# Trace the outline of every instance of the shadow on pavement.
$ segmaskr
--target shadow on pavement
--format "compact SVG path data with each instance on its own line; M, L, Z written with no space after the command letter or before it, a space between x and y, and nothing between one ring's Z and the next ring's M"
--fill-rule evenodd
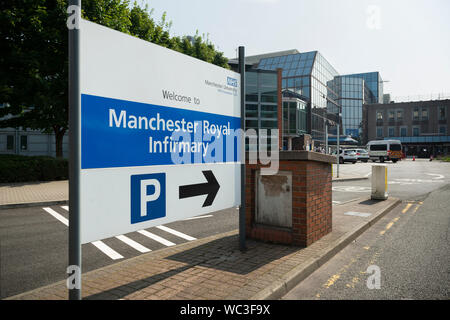
M87 300L119 299L166 279L198 266L242 275L248 274L267 264L275 262L274 267L278 262L280 263L291 254L303 248L299 247L272 244L247 240L247 250L243 254L239 249L239 235L233 235L227 237L221 238L182 252L164 258L187 264L185 266L177 268L126 284L83 298Z

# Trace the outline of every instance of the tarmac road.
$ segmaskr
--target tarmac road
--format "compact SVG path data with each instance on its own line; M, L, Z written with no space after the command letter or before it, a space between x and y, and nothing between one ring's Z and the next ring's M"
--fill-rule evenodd
M418 299L416 300L435 299L449 300L450 296L450 241L449 237L450 227L450 184L430 193L423 201L405 202L389 213L349 245L284 296L284 300L320 300L389 299L401 300ZM374 277L379 274L379 283Z
M389 194L404 200L402 204L389 213L334 257L289 292L283 299L296 300L386 299L450 299L450 180L450 164L434 161L416 161L405 161L394 164L388 164ZM370 187L370 180L333 183L333 200L344 200L358 195L368 195L371 191L364 188ZM380 273L380 289L376 288L374 275ZM356 170L363 170L368 164L359 164Z
M450 183L450 163L436 161L432 161L421 159L414 161L408 160L395 163L389 162L384 163L388 168L388 191L389 195L403 200L419 200L424 198L422 197L430 192ZM372 165L380 163L370 163L345 164L340 166L340 171L344 176L345 173L356 174L362 176L369 176L368 180L353 181L333 182L333 201L340 202L351 200L356 198L370 196L371 190L371 182L370 177ZM333 172L336 172L335 167Z

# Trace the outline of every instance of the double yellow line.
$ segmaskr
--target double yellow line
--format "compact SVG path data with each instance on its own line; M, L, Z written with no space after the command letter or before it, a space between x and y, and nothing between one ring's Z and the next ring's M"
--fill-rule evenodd
M400 216L399 216L395 218L388 223L383 231L380 231L379 235L384 235L395 223L396 222L400 219ZM409 202L401 212L402 214L406 214L414 204ZM424 202L418 202L412 212L414 214L423 203Z

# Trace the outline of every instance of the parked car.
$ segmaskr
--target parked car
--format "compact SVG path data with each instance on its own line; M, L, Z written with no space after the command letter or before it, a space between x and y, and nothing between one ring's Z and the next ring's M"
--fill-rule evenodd
M354 151L350 150L345 150L341 149L340 152L339 159L339 163L342 164L345 162L350 162L354 164L356 163L358 159L356 154Z
M381 162L387 161L391 161L395 163L403 157L401 141L397 140L377 140L375 141L370 141L367 145L369 152L369 156L372 161L375 162L379 160Z
M369 154L367 150L363 149L350 149L350 150L355 152L357 156L357 159L362 162L368 162L369 160Z

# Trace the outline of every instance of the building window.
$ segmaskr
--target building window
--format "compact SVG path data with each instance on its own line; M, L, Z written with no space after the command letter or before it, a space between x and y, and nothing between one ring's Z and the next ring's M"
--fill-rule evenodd
M28 144L28 136L20 136L20 150L24 151L27 150Z
M440 106L439 109L439 120L445 120L446 118L446 110L445 106Z
M14 150L14 135L7 135L7 150Z
M420 131L419 127L413 127L413 136L418 136L420 135Z
M389 137L394 137L395 135L395 128L393 127L389 127L388 129L388 133Z
M423 108L422 110L422 114L421 116L422 120L428 120L428 109Z
M383 133L383 127L377 127L376 132L377 138L382 138L384 136Z
M419 109L417 108L413 110L413 120L419 120Z
M447 133L446 126L440 126L439 129L439 134L442 135L446 135Z
M395 112L393 111L389 111L388 114L388 120L391 122L395 121Z
M402 121L403 119L403 110L397 110L397 121Z
M377 111L376 117L377 121L382 121L383 119L383 115L382 111Z
M402 137L406 137L407 135L407 128L405 127L401 127L400 130L400 136Z

